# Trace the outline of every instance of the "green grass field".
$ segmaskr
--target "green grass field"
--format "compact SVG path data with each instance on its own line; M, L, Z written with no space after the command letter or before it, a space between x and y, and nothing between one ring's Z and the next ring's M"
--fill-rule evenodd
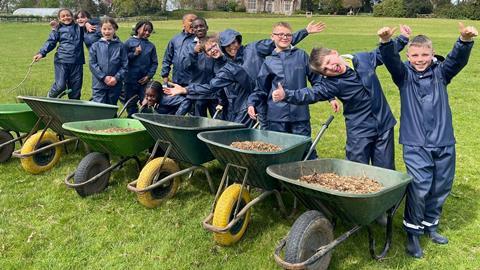
M81 151L74 154L65 155L53 170L36 176L26 174L16 158L0 166L0 269L207 269L276 269L272 254L276 243L287 234L294 220L283 219L273 197L253 208L251 223L243 239L233 247L220 247L215 244L212 234L202 229L201 222L208 213L213 199L203 175L198 172L191 181L183 181L177 195L157 209L147 209L138 203L134 194L126 190L126 184L138 176L133 162L112 175L108 189L101 194L82 199L74 191L66 188L62 181L68 173L74 170L85 153ZM422 238L425 259L415 261L404 253L405 234L401 226L403 206L395 217L393 246L385 260L374 261L369 256L366 230L362 230L336 248L330 265L330 269L480 269L480 203L478 199L480 188L478 153L480 145L477 135L480 130L480 97L479 92L480 54L478 44L473 50L469 64L451 83L449 90L457 141L457 173L452 193L445 205L439 230L451 240L447 246L438 246ZM314 17L327 23L328 29L323 33L306 38L299 46L309 52L312 47L320 45L338 49L342 54L373 49L377 44L376 30L385 25L393 26L402 23L410 25L415 34L423 33L432 37L437 54L447 55L458 35L457 21L430 19L383 19L368 17ZM47 25L33 24L0 24L0 103L12 103L19 94L46 95L53 81L53 52L33 67L30 76L24 85L14 93L6 92L22 80L33 56L47 38L50 29ZM243 33L244 43L269 37L270 26L279 19L210 19L210 32L218 32L226 28L233 28ZM344 158L345 128L343 118L339 113L317 148L320 157ZM160 60L168 41L180 28L180 21L155 22L155 33L150 40L156 44ZM379 67L378 73L395 116L399 119L399 95L384 67ZM330 108L325 102L311 106L313 134L317 132L321 124L330 114ZM83 100L90 97L91 75L86 64L84 73ZM310 18L284 18L296 29L304 27ZM215 161L208 165L217 183L223 170ZM398 170L405 171L401 153L401 146L396 144L396 163ZM132 23L122 23L119 35L122 40L126 40ZM349 228L349 224L339 224L336 229L337 236ZM465 22L480 28L480 22Z

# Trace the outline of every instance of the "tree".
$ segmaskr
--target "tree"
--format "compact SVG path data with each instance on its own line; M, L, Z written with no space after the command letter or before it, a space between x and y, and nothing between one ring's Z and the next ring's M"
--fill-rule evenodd
M359 11L362 6L363 5L362 0L342 0L342 7L350 10L351 11L355 13L353 14L358 14Z

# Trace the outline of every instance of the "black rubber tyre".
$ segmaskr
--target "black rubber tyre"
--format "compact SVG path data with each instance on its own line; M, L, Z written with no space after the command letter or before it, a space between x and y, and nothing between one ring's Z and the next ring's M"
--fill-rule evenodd
M15 144L13 143L11 143L7 145L0 148L0 163L2 163L8 161L11 157L12 154L14 150ZM0 130L0 144L4 143L13 139L13 137L9 132L2 130Z
M299 263L303 262L315 254L318 248L332 242L334 238L333 231L333 227L329 220L321 213L314 210L310 210L301 215L294 223L289 233L286 244L285 253L285 260L290 263ZM308 269L327 269L331 260L332 252L330 252L311 265L306 268Z
M77 184L83 183L95 176L109 167L110 165L109 159L103 153L94 152L90 153L82 159L78 166L74 176L74 183ZM82 197L85 197L94 194L102 192L107 186L109 181L110 172L108 172L97 180L83 186L75 187L76 192Z

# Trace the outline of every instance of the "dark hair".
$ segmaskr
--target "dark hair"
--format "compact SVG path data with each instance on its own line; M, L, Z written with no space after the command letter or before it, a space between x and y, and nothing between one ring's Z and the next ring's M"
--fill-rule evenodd
M151 89L155 90L157 98L158 99L160 99L162 97L163 93L163 88L161 83L157 81L152 80L147 83L145 87L145 91L146 93L147 89Z
M72 17L74 17L73 13L70 9L66 8L63 8L59 9L59 10L57 14L57 18L60 18L60 13L63 11L68 11Z
M193 22L198 21L203 21L203 22L207 28L208 26L206 19L202 17L198 17L192 21L192 23L193 25Z
M80 10L76 12L74 16L74 19L78 19L80 16L85 17L89 19L91 18L91 16L89 12L84 10Z
M153 31L153 25L150 21L146 20L142 20L140 21L135 25L134 30L134 34L137 35L138 35L138 30L144 25L150 26L151 30L152 33Z
M103 24L110 23L115 30L118 30L118 25L114 19L110 17L105 17L101 20L100 24L100 28L101 26L102 28Z

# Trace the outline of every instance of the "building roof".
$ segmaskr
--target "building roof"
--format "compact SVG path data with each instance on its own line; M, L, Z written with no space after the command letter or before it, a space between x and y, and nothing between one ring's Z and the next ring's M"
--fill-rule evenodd
M41 17L50 16L57 16L57 14L60 9L58 8L22 8L15 10L13 13L13 15L35 16L43 16Z

